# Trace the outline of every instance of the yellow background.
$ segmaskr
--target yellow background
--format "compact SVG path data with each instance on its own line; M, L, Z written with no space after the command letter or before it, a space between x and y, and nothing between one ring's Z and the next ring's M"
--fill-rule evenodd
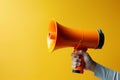
M99 63L107 67L115 70L120 71L120 51L119 53L120 47L120 27L120 4L119 0L0 0L0 80L98 80L100 79L96 78L92 72L86 70L85 69L84 74L75 74L71 72L72 68L71 67L71 53L73 50L73 48L68 48L60 49L52 53L49 53L47 47L47 42L46 38L48 26L50 22L51 19L54 18L60 23L70 28L81 29L93 29L95 30L101 28L103 31L105 35L105 43L102 49L98 50L93 50L95 49L88 50L88 51L94 60Z

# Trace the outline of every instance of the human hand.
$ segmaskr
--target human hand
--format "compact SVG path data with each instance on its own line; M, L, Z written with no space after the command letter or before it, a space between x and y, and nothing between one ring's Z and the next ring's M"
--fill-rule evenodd
M85 65L84 69L86 69L94 72L96 66L96 62L92 60L92 59L89 55L89 54L81 50L77 51L76 50L75 55L73 52L72 54L72 68L75 69L76 67L81 65L81 59L78 57L82 55L84 57L84 61Z

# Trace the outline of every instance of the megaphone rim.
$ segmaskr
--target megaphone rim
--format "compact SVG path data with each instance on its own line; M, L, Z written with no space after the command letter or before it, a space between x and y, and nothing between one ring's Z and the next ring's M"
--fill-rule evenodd
M54 51L57 39L57 22L55 20L51 20L50 24L49 25L48 34L47 38L49 38L49 29L51 28L55 30L54 34L55 33L55 34L54 37L55 35L55 39L51 42L50 47L48 44L48 48L49 52L53 52Z

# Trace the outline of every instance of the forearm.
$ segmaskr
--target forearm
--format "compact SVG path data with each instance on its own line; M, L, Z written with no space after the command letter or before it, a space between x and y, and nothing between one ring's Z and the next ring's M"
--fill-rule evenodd
M96 67L94 72L95 76L101 78L103 80L120 80L120 73L117 72L104 67L105 66L99 65L101 64L96 64Z

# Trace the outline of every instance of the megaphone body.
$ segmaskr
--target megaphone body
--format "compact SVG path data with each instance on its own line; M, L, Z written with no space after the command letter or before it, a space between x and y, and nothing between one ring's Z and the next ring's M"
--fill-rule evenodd
M97 49L101 49L104 43L104 35L101 29L97 30L77 30L66 27L60 24L54 20L53 19L50 23L48 30L47 40L48 46L49 51L52 52L55 50L62 48L69 47L73 47L74 49L74 53L77 50L82 50L86 51L89 48ZM79 56L82 60L81 65L76 67L75 71L74 69L73 72L78 73L83 73L84 65L85 67L84 60L83 56Z

